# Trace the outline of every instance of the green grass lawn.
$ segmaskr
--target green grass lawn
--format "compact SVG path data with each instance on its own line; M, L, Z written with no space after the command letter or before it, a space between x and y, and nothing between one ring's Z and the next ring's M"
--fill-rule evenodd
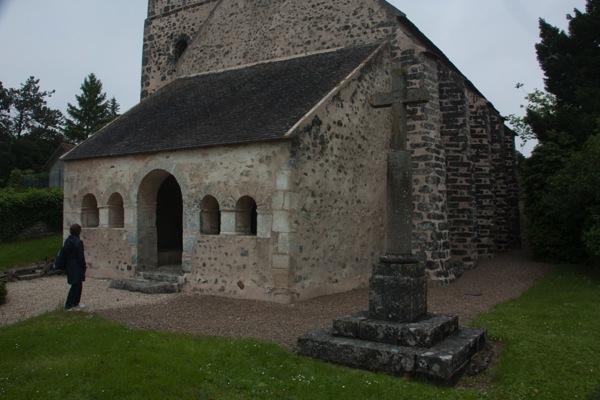
M25 265L41 261L45 259L53 259L63 245L62 234L57 234L37 239L4 243L0 243L0 270L8 269L18 266Z
M477 389L442 388L398 378L334 366L290 354L274 344L256 341L134 330L101 319L92 314L57 311L0 329L0 399L227 399L486 399L600 399L600 274L578 267L558 267L523 296L499 306L478 318L472 325L487 327L492 338L502 342L503 348L498 365L488 372L493 380L491 386Z

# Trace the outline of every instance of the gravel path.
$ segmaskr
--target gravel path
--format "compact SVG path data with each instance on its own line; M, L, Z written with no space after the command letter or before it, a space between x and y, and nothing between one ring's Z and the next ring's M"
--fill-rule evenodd
M317 298L291 305L186 294L149 295L110 289L108 280L87 279L84 285L82 301L86 306L86 312L93 312L104 318L122 323L132 328L182 332L235 337L252 337L276 342L288 349L293 349L298 337L321 328L331 326L332 318L368 309L368 290L357 290L346 293ZM549 271L550 265L534 262L524 251L514 251L481 262L477 268L464 273L461 279L450 285L430 283L428 297L428 311L433 312L458 315L462 324L469 322L478 314L500 303L519 296ZM8 283L7 304L0 306L0 326L5 325L62 307L69 287L64 276Z

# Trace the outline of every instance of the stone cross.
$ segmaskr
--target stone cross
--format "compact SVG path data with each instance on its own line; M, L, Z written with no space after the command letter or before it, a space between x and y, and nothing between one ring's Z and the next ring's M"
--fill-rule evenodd
M392 69L392 91L389 93L378 93L371 96L370 101L371 106L376 108L385 107L392 107L393 120L392 125L392 133L391 146L392 150L407 150L407 106L424 103L428 101L428 96L427 91L422 88L408 88L406 74L399 68Z
M396 67L392 72L392 91L388 93L378 93L371 96L370 102L373 107L392 107L393 117L392 129L391 150L388 156L387 177L387 213L386 236L386 255L400 255L410 257L412 251L411 247L412 235L412 173L411 156L407 148L407 106L428 102L428 92L422 88L408 88L405 71Z
M393 69L392 74L392 92L372 95L370 103L374 107L392 107L393 115L391 149L387 160L386 252L374 267L370 283L369 306L369 318L395 322L412 322L424 317L427 313L427 279L423 265L412 256L412 216L413 212L412 189L412 169L411 154L407 147L407 106L427 102L429 97L424 89L408 89L405 74L399 69Z

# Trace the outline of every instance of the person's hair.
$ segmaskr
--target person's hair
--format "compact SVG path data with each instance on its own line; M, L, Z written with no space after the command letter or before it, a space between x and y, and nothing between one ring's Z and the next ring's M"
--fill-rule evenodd
M71 235L79 236L81 232L81 227L79 224L75 223L76 224L72 224L69 229Z

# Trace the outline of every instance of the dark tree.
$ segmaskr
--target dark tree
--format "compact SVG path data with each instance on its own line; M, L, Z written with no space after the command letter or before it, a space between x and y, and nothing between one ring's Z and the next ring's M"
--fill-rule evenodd
M47 98L51 97L54 91L41 91L39 85L39 80L31 76L27 80L19 89L2 89L0 95L0 120L3 132L18 139L24 136L33 134L39 137L52 138L59 136L63 117L61 111L52 109L47 106Z
M6 185L11 172L16 169L40 172L42 167L55 150L62 140L61 129L63 118L60 111L52 109L47 106L47 100L55 91L40 91L39 80L31 76L19 89L4 88L0 81L0 186Z
M569 23L568 32L562 31L540 19L540 42L536 46L539 63L544 72L547 97L538 92L528 97L529 102L526 117L522 120L539 143L530 157L521 166L522 187L526 195L526 213L529 221L528 234L535 255L541 258L556 261L580 262L600 255L600 165L598 159L600 145L600 0L587 0L585 13L574 9L574 14L567 16Z
M540 19L540 34L541 42L536 45L537 57L545 75L545 87L547 92L553 94L556 99L555 113L551 117L528 112L528 117L537 136L540 141L552 140L547 137L550 130L565 132L574 139L573 145L580 149L590 135L596 130L600 107L600 0L588 0L585 14L576 9L573 15L566 16L569 21L568 32L562 31Z
M102 84L92 72L84 81L81 87L81 94L76 96L77 106L73 105L69 103L67 109L70 118L67 118L64 133L67 138L75 143L78 143L86 139L100 129L109 122L118 116L119 105L114 98L107 100L107 95L102 90Z

